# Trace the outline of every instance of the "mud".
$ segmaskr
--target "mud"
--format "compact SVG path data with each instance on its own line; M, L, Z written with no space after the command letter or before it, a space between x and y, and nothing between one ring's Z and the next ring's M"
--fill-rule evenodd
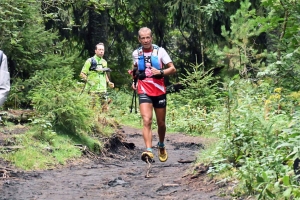
M174 134L167 134L165 143L167 147L169 158L164 164L157 159L157 153L155 150L155 163L152 164L149 174L151 178L146 178L148 164L140 160L141 153L144 149L144 145L141 130L128 127L122 127L106 145L107 151L103 154L98 156L94 159L85 159L80 163L73 163L63 168L54 169L43 171L35 171L27 172L15 170L8 171L7 177L0 177L0 200L70 200L85 199L89 200L110 199L129 199L146 200L150 199L171 200L197 200L201 199L210 200L218 200L231 199L228 197L221 197L226 191L226 185L217 183L206 175L208 167L199 165L196 168L193 163L200 152L201 157L201 149L205 148L205 144L213 141L199 137L192 137L180 133ZM0 169L13 167L8 163L0 161ZM153 144L157 143L157 133L153 131Z

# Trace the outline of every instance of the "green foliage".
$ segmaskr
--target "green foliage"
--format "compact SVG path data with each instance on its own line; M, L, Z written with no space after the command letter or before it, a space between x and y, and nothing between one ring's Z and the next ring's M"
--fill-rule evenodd
M20 0L14 1L5 0L0 7L4 14L0 16L1 27L0 32L4 35L0 35L1 41L3 41L1 47L13 62L9 63L13 75L18 74L23 80L28 78L36 70L41 69L46 65L43 61L43 57L54 54L59 55L62 43L58 42L58 35L50 30L46 31L43 25L43 21L40 12L41 4L34 1L29 1L25 2ZM4 15L9 11L10 15ZM9 22L6 18L10 18Z
M30 106L30 100L27 95L29 90L32 88L29 84L28 82L25 82L19 78L17 78L14 80L14 84L12 84L10 90L10 95L9 93L6 103L5 101L5 106L8 108L18 109L21 108L29 108Z
M82 143L93 150L101 148L98 138L103 134L107 137L114 126L110 117L116 117L123 123L131 123L140 128L141 120L139 113L135 114L135 107L130 114L133 94L128 85L127 69L131 68L131 52L139 45L136 38L138 29L142 26L149 26L154 32L154 42L166 48L174 61L179 76L186 89L177 94L168 94L167 131L180 131L193 135L205 134L212 137L217 135L220 139L214 152L210 152L212 166L210 174L226 173L240 180L239 191L232 195L255 194L260 199L278 199L299 198L299 185L292 171L292 165L295 158L299 158L299 57L299 20L300 2L293 0L282 1L276 0L246 1L217 0L209 1L190 0L146 1L127 0L119 1L47 1L2 0L0 4L0 45L9 57L9 66L12 76L12 86L10 95L5 108L33 107L37 112L34 135L17 138L25 144L26 148L15 153L9 160L26 162L23 157L39 158L40 162L30 159L25 168L46 168L52 158L58 163L63 164L67 158L78 157L80 152L71 147L74 142ZM107 45L107 59L113 71L111 75L112 81L116 83L116 89L109 94L113 100L109 113L98 113L102 105L91 108L91 97L84 92L80 95L83 87L83 83L75 83L82 65L88 55L91 41L96 41L100 32ZM102 20L104 29L95 28L90 22L96 22L92 16ZM256 73L259 80L254 84L236 78L256 78ZM221 68L222 77L225 82L221 85L215 75L220 75ZM55 148L53 153L48 153L48 146ZM47 154L48 161L41 156ZM197 64L200 59L201 66Z
M51 124L65 127L68 130L75 133L80 133L80 131L86 132L90 131L95 117L90 105L91 97L85 93L80 94L80 92L77 88L77 83L72 79L73 75L73 71L67 67L41 70L36 72L35 75L30 81L30 83L37 86L31 90L29 94L32 101L33 108L37 111L39 116L44 116Z
M269 27L266 31L268 34L268 48L270 51L268 55L268 64L258 75L260 78L265 77L270 77L274 84L285 87L295 91L299 91L299 81L300 66L298 61L300 57L299 48L299 38L300 40L299 28L300 2L290 0L281 2L277 0L263 0L262 4L266 10L267 14L266 21L261 25L264 26Z
M43 132L36 132L36 127L34 124L29 131L23 134L16 135L14 139L16 145L21 145L21 148L17 151L11 153L3 154L2 153L1 157L13 163L18 167L27 170L37 170L51 168L59 164L63 165L68 160L80 157L81 156L81 152L79 148L74 147L74 142L67 135L63 134L59 134L49 129L47 131L45 126Z
M214 163L209 173L219 173L233 168L237 169L233 175L240 179L240 192L242 188L248 195L257 194L260 200L267 197L279 199L286 195L299 196L296 178L293 173L293 162L299 155L299 146L298 127L295 123L298 119L298 112L289 114L290 108L278 106L282 101L279 100L285 98L285 94L281 92L281 89L276 88L274 93L266 92L265 84L253 85L241 80L234 80L229 86L231 92L229 96L225 98L225 108L218 112L219 123L214 125L213 130L217 131L221 139L220 145L212 155ZM216 114L216 110L209 114ZM286 183L281 183L284 178ZM227 127L222 130L222 126ZM275 105L270 103L272 101Z
M256 10L250 10L249 11L251 4L248 0L241 3L241 7L235 14L230 17L231 22L231 26L228 31L224 25L222 27L222 35L228 43L221 51L219 45L215 45L214 51L218 59L223 60L223 64L221 61L218 62L225 67L227 67L231 70L235 69L238 70L240 75L245 78L252 77L256 77L256 72L259 68L264 66L264 62L263 62L267 55L266 51L257 45L255 42L260 34L264 32L267 28L267 26L261 24L267 21L265 18L257 16ZM252 75L248 73L252 73Z
M209 27L208 25L214 21L221 12L225 11L224 6L224 1L222 0L203 1L195 0L186 1L182 0L178 0L176 1L171 1L167 3L167 6L169 6L172 13L175 17L182 18L178 21L175 22L182 25L182 26L186 26L188 28L194 28L194 26L201 25L200 29L204 30L207 34L205 37L210 38L208 37L213 37L207 33L210 33Z
M137 127L141 127L141 119L139 111L139 107L138 96L137 94L135 99L133 89L129 90L125 88L121 88L120 90L115 90L110 93L110 95L113 101L112 100L112 105L110 110L110 114L115 118L122 124L129 124L132 126Z
M186 105L182 105L178 99L179 95L169 95L168 98L168 104L167 119L166 123L167 125L168 131L177 132L183 132L189 134L197 135L209 133L209 126L207 126L207 123L209 123L209 119L207 119L207 111L206 109L202 109L199 107L195 107L188 104Z
M68 44L66 41L59 41L59 36L54 30L45 30L42 15L40 12L41 4L34 1L27 1L25 2L21 0L15 1L5 0L0 2L0 33L1 49L5 52L8 57L8 62L11 75L12 84L10 94L6 103L6 107L21 108L30 108L30 101L28 97L28 92L36 85L30 85L28 79L34 74L36 70L49 69L59 66L71 65L72 63L76 63L76 51L69 52L62 46Z
M277 1L262 1L267 13L262 17L257 17L261 11L249 10L251 4L247 1L241 3L241 8L236 14L231 16L231 26L230 30L223 27L222 35L226 38L228 45L221 52L217 46L215 52L217 56L223 56L223 60L219 60L219 64L233 69L237 69L242 76L248 78L248 70L252 68L256 70L260 68L262 71L257 74L260 79L266 78L249 88L249 83L236 80L229 81L223 86L225 108L218 108L210 114L217 112L219 120L211 129L217 131L222 139L221 144L212 155L213 166L209 172L221 173L230 170L235 171L234 176L240 180L240 187L236 195L242 194L257 195L257 199L276 199L299 198L299 187L296 176L293 172L293 161L299 157L299 148L298 128L296 124L299 109L297 97L299 86L298 82L299 66L296 61L299 56L298 47L295 43L300 34L296 31L299 25L295 20L299 12L299 3L292 1L281 2ZM267 55L265 50L253 43L261 33L267 34L266 44L269 51ZM272 93L274 85L278 87ZM291 24L287 23L292 20Z
M204 69L201 65L192 65L192 71L186 71L186 75L182 78L180 82L184 85L185 89L181 91L177 98L181 105L188 105L194 108L209 109L217 105L217 92L218 88L217 87L218 83L216 78L212 76L212 70L206 71Z
M1 48L7 46L4 44L15 43L21 32L18 28L23 21L22 17L24 13L25 12L19 8L25 7L26 9L28 6L27 2L21 1L22 0L14 1L5 0L0 2L0 24L1 24L0 28L0 32L1 44L0 42Z
M185 79L182 79L182 83L187 84L189 88L183 90L179 93L168 94L167 99L167 104L168 104L166 121L168 132L172 131L177 132L178 131L196 135L209 133L209 128L208 123L215 123L216 121L212 122L208 118L207 112L219 103L216 98L217 90L216 79L212 77L210 72L205 73L202 71L200 66L195 66L195 71L189 72ZM129 124L136 127L141 127L142 123L139 111L138 97L136 97L137 107L135 110L135 102L133 90L127 90L125 87L117 91L112 91L110 95L113 101L110 113L113 117L117 118L120 123L125 124ZM152 129L157 128L156 121L154 116ZM136 109L138 113L134 113Z

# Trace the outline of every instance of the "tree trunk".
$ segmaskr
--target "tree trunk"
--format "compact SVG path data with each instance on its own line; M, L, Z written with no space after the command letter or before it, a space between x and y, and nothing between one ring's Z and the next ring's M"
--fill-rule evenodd
M92 56L95 54L95 45L101 42L105 44L105 57L108 57L108 53L107 49L108 45L108 22L109 20L108 9L103 10L99 11L93 7L89 9L89 21L87 39L88 44L87 44L89 55Z

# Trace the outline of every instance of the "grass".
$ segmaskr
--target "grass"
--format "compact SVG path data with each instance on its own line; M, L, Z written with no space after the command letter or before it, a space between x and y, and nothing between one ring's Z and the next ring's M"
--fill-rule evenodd
M205 144L202 144L206 147L204 149L199 152L198 153L196 163L203 163L208 164L210 163L212 159L212 155L215 150L218 146L218 140L219 139L210 137Z
M53 164L46 154L43 152L34 147L28 146L26 146L26 147L11 154L3 154L3 158L13 163L15 166L25 170L29 170L36 169L34 170L42 169L46 169L48 166Z
M76 158L80 158L82 154L79 148L75 147L76 140L72 140L68 135L62 134L58 134L52 131L49 131L42 134L41 133L37 133L35 129L31 128L30 130L22 134L15 135L9 140L14 142L13 146L14 145L21 146L21 148L15 151L8 153L2 153L0 156L2 158L13 163L17 167L26 170L36 170L47 169L53 167L57 165L62 165L66 164L66 161L72 159Z
M135 113L134 109L130 114L130 109L126 110L124 110L117 105L112 105L110 112L110 115L114 117L117 122L124 125L129 125L135 128L142 128L142 120L139 111L139 109L137 113Z
M3 158L14 163L14 164L20 168L28 170L46 169L58 165L64 165L69 159L77 159L81 157L81 152L79 148L74 145L78 144L85 145L92 151L99 153L102 147L100 137L110 137L118 127L118 124L127 125L136 128L142 129L142 122L138 106L137 109L137 114L134 107L130 113L131 97L126 93L118 93L115 97L112 104L109 105L110 109L107 113L99 113L96 117L92 133L73 133L64 127L49 127L41 130L41 126L45 124L42 120L38 127L37 127L29 123L30 130L23 134L16 135L13 139L13 145L23 146L24 147L14 152L0 155ZM179 131L178 127L182 127L180 118L183 117L179 115L171 123L171 118L167 115L167 132L169 134L176 134L176 132L183 132L187 134L192 134L184 131ZM157 130L155 113L153 116L153 130ZM202 156L206 153L201 151ZM196 134L193 134L195 136L200 136ZM168 124L173 124L169 127ZM201 135L202 138L205 135ZM209 150L207 154L210 154Z

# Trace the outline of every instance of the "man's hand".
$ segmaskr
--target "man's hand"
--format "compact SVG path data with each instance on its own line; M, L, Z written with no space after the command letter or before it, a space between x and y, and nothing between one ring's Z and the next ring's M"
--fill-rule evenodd
M156 69L156 68L151 66L151 69L152 75L161 75L160 70Z
M108 83L110 88L114 88L114 83L113 83L109 81Z
M138 83L134 82L132 84L132 89L137 90L137 84Z
M86 82L87 80L87 75L83 73L81 73L80 76L82 79L82 80Z

